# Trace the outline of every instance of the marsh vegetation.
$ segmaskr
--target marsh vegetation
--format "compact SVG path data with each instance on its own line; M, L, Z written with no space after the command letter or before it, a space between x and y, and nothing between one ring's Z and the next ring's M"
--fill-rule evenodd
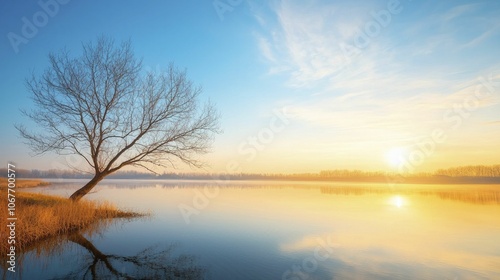
M15 198L16 209L15 213L16 221L16 248L21 251L31 244L47 238L73 232L84 228L95 223L104 222L113 218L130 218L142 215L137 213L119 210L113 204L106 202L99 202L83 200L77 203L72 202L66 198L58 196L27 192L22 190L17 190ZM50 184L39 180L17 180L17 188L44 186ZM6 179L1 177L0 182L0 197L7 198ZM5 256L9 246L8 242L0 242L0 248L3 256ZM9 228L4 226L0 228L0 236L8 236L9 232ZM0 219L7 221L8 215L8 211L0 211Z

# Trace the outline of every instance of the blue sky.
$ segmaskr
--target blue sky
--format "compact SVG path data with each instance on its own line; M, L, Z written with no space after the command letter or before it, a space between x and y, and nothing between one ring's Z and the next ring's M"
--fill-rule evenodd
M12 124L30 122L20 114L19 108L30 108L29 94L23 80L33 71L39 74L47 65L47 53L65 48L78 55L82 44L105 34L118 41L130 39L138 57L142 57L145 69L160 70L172 62L188 71L190 78L204 88L203 98L213 100L222 115L221 124L224 133L216 137L212 153L203 157L210 166L206 171L283 172L314 172L324 169L344 168L374 170L397 169L406 159L417 170L424 171L459 165L500 163L500 64L498 47L500 43L500 1L306 1L146 1L60 1L6 1L0 3L0 39L1 139L0 158L15 162L22 168L48 169L73 160L52 155L32 157ZM442 132L444 141L429 143L435 129ZM33 23L38 30L22 35L26 21ZM13 34L25 38L25 43L12 43Z

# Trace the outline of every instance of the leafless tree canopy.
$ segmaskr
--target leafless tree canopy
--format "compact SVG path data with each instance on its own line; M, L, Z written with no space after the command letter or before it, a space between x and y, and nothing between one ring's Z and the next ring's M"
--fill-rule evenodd
M72 195L73 200L78 200L106 176L126 166L138 166L152 171L154 167L171 167L176 159L198 167L203 164L197 160L195 155L209 151L213 134L218 132L218 119L214 107L209 103L199 107L198 97L202 88L194 86L187 77L185 71L179 71L171 64L166 71L160 73L150 72L144 73L141 62L135 59L129 42L116 46L111 39L101 38L95 43L90 43L83 46L83 55L73 59L67 51L49 55L50 65L40 77L33 75L26 83L37 109L26 113L43 131L39 133L30 131L23 126L17 127L21 135L36 153L55 151L61 154L76 154L82 157L91 168L95 176L86 190Z

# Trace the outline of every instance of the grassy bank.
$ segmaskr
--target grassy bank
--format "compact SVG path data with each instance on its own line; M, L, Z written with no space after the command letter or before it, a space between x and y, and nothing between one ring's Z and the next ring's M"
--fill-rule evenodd
M26 192L17 188L17 186L31 186L45 184L41 181L37 180L22 181L24 180L16 180L15 205L15 216L9 216L18 218L15 223L16 244L15 244L17 252L38 241L51 237L68 233L85 228L96 222L106 220L113 218L129 218L139 216L137 213L127 212L119 210L110 203L101 203L83 200L77 203L73 202L66 198ZM4 208L0 213L0 220L7 224L7 219L9 214L7 210L7 188L0 184L0 192L1 202L0 207ZM0 243L0 250L4 256L8 250L7 236L10 234L9 228L5 225L0 227L0 236L2 236ZM3 177L1 182L6 181Z
M50 183L37 179L17 179L16 182L16 188L29 188L34 187L45 186L50 185ZM8 186L8 182L7 178L1 177L0 178L0 188L5 188Z

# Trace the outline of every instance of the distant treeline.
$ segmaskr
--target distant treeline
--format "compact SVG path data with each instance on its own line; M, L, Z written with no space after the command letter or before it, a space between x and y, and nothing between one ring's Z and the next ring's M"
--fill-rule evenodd
M440 169L432 173L401 174L384 172L373 172L357 170L326 170L316 173L275 174L275 173L260 174L246 173L230 174L186 173L170 173L156 174L133 171L120 171L107 177L110 179L155 179L200 180L286 180L297 181L301 180L318 181L342 181L375 182L418 183L500 183L500 165L493 165L489 166L479 165L473 166L466 166L444 169ZM76 179L91 179L93 174L89 174L66 170L32 170L18 169L16 171L19 178L53 178ZM7 169L3 168L0 171L0 177L7 175Z
M456 177L500 177L500 165L485 166L483 165L476 165L472 166L466 166L444 169L440 169L435 172L435 175L443 176Z

